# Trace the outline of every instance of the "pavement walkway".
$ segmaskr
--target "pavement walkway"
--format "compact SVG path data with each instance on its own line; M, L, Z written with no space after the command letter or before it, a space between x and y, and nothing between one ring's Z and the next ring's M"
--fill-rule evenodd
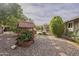
M79 46L67 40L65 40L61 38L57 38L53 36L49 36L37 35L35 38L35 43L29 47L28 48L24 48L18 47L17 49L13 50L10 48L15 42L15 40L16 38L12 36L8 35L5 34L5 35L0 36L0 56L79 56Z

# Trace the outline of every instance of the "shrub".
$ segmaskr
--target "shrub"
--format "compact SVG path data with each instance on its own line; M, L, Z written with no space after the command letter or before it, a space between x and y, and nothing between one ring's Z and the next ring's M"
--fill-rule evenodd
M12 31L17 33L23 31L21 29L17 28L13 29Z
M13 28L7 27L5 27L4 31L11 31L12 29Z
M46 32L42 32L43 35L46 35Z
M50 22L50 26L49 24L50 28L50 30L55 36L60 37L61 37L64 32L64 24L62 18L59 16L55 16L55 18L54 16Z
M66 36L70 37L74 37L74 32L70 31L67 30L65 33Z
M30 31L25 31L21 32L22 33L18 36L17 40L24 41L28 41L32 39L33 39L32 36L32 32Z
M74 35L74 34L71 30L69 33L68 31L68 36L71 37L75 36Z
M42 35L42 33L38 33L38 35Z
M46 35L46 32L41 32L39 33L37 34L39 35Z

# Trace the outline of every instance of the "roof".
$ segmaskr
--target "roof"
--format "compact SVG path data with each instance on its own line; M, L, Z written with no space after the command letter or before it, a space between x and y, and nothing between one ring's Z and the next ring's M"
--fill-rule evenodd
M70 20L64 22L66 23L67 22L78 20L79 20L79 17L75 17Z
M18 27L23 28L32 28L36 26L31 22L19 22Z

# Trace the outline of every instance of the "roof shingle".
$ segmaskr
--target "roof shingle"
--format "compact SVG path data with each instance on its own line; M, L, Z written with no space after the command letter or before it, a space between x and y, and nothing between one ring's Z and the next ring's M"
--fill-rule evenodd
M33 28L35 25L31 22L20 22L18 25L18 27L23 28Z

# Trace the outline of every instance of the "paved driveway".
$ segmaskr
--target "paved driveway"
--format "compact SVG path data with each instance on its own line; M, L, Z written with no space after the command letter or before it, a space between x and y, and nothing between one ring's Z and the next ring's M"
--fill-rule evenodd
M73 43L63 39L54 37L52 36L39 36L39 35L35 37L35 43L31 46L28 48L24 48L18 47L17 49L13 50L9 47L15 43L15 37L11 37L10 35L3 35L1 36L0 37L0 55L3 55L1 56L5 55L9 56L7 55L14 56L71 56L71 55L75 56L79 56L79 50L78 46L75 45L77 44L73 44Z

